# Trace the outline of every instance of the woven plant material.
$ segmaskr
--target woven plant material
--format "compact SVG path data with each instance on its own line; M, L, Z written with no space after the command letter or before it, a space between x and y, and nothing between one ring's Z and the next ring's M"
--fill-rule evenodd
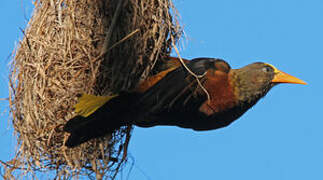
M172 3L167 0L154 0L150 1L138 0L37 0L35 4L35 9L33 15L24 32L24 37L19 44L12 64L10 76L10 105L13 125L17 140L16 156L10 161L2 164L5 168L4 178L21 178L38 176L40 172L53 174L54 178L63 179L73 177L91 176L100 179L104 178L113 179L116 175L126 160L127 150L132 127L124 127L112 134L104 137L92 140L77 147L70 149L63 145L69 135L61 130L63 126L73 115L73 106L77 100L77 94L84 93L99 95L108 95L133 89L139 82L147 77L158 60L168 56L171 50L172 40L177 41L181 33L180 28L176 20L172 15L176 15Z

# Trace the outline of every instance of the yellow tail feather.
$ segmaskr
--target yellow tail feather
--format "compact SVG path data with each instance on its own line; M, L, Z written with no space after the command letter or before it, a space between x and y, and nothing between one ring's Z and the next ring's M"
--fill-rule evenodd
M78 99L78 103L74 105L75 111L78 115L85 117L87 117L93 113L99 108L105 104L106 102L115 97L119 95L105 96L98 96L87 94L82 94L82 96Z

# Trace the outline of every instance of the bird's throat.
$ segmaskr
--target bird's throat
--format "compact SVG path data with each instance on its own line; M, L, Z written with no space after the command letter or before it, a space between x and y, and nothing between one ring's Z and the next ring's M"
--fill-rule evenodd
M210 96L211 101L205 101L200 108L200 111L208 115L223 111L227 109L229 109L236 105L238 102L236 96L232 87L232 82L231 84L230 79L227 73L219 72L218 70L217 74L206 78L207 80L204 84L205 88L208 89L208 92Z

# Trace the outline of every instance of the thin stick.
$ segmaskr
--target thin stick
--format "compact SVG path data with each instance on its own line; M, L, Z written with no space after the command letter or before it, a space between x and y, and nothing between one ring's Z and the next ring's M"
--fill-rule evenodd
M184 68L194 77L195 77L198 83L198 84L206 94L207 96L208 102L210 102L210 96L208 92L205 88L201 83L199 79L200 78L204 76L205 76L206 72L205 73L201 75L197 75L188 68L182 59L176 45L175 45L173 37L171 37L172 39L172 44L174 48L181 63Z
M120 40L114 44L109 48L107 50L105 53L109 51L118 45L127 40L140 31L138 30L140 29L136 29L136 30L132 32Z
M105 54L106 53L109 46L109 44L113 30L115 26L117 20L119 16L121 9L121 5L123 4L123 0L119 0L118 4L117 5L116 10L114 14L113 18L107 33L105 37L104 43L103 46L101 53L101 56Z

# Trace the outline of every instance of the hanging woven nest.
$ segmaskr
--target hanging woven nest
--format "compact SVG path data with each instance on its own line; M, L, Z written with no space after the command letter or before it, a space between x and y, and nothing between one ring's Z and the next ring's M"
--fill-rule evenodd
M53 174L54 178L63 179L72 177L93 176L99 179L106 178L113 179L119 171L126 159L127 149L132 127L123 127L111 135L93 140L71 149L63 146L69 134L62 132L63 125L74 116L72 107L77 102L77 94L86 93L97 95L106 95L133 89L139 81L147 77L158 60L168 56L171 50L172 40L177 41L181 31L176 19L176 13L171 2L167 0L154 0L150 1L140 0L37 0L35 4L35 9L33 15L24 32L24 37L17 48L11 69L10 77L10 105L13 125L17 140L17 148L16 155L11 161L2 164L5 168L5 178L32 177L42 172Z

